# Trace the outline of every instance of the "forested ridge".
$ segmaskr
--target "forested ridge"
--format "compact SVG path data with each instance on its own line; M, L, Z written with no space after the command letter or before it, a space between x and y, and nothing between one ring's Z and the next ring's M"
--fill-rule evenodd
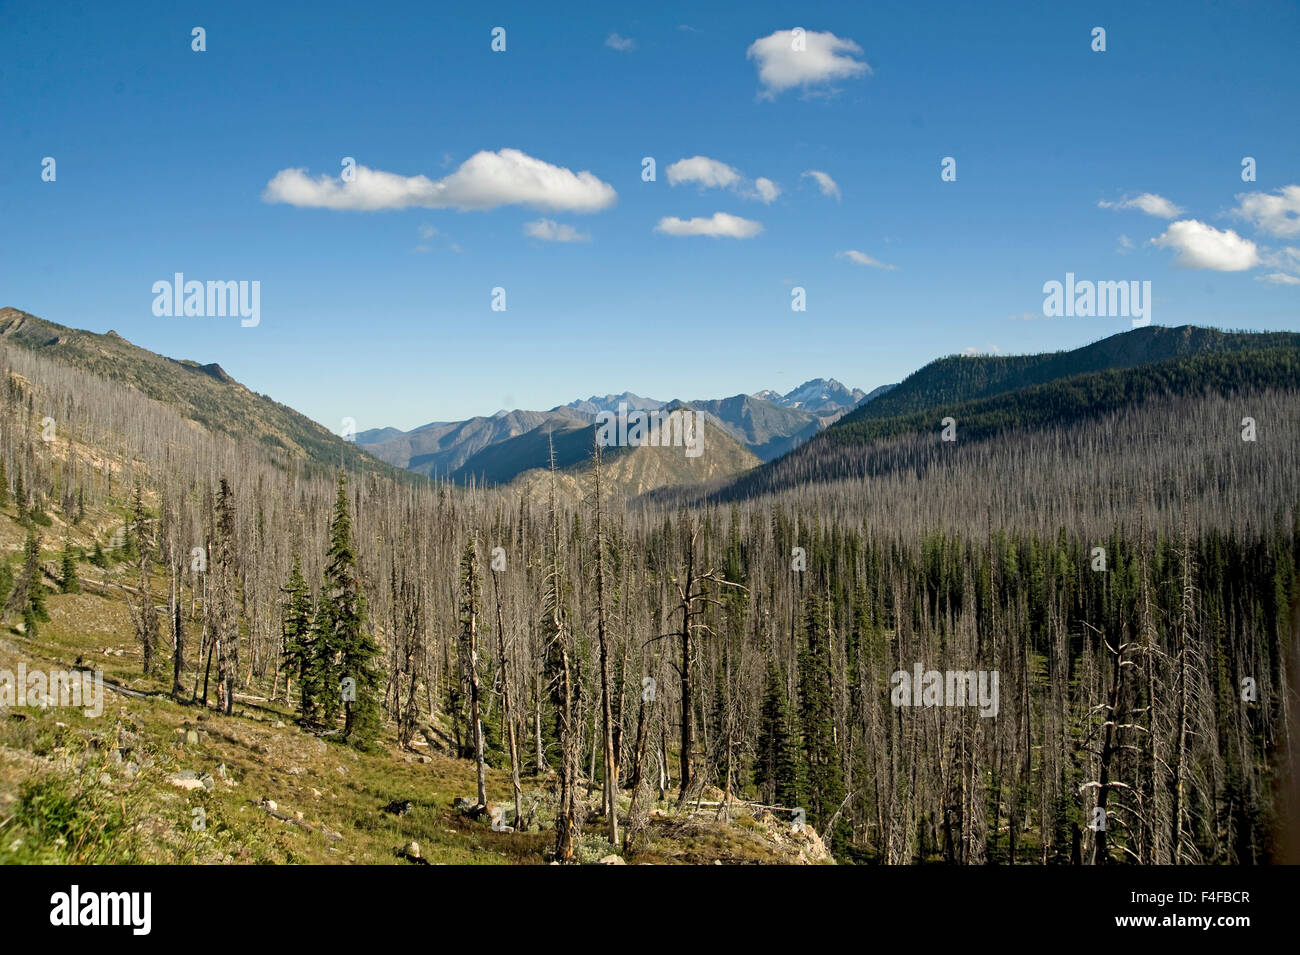
M398 756L433 738L476 769L468 815L520 839L545 830L547 859L587 859L596 843L634 862L662 823L703 813L738 824L763 811L816 830L842 863L1257 863L1277 860L1287 817L1295 654L1300 620L1297 353L1291 347L1194 355L1140 368L1095 372L957 406L957 442L941 442L937 417L848 421L818 441L836 449L838 470L735 501L622 500L603 484L606 462L592 461L581 499L404 480L289 461L255 437L200 427L169 405L27 350L0 348L4 376L0 426L0 508L15 515L0 587L13 633L39 647L47 606L69 576L99 582L102 599L129 605L135 689L160 693L198 711L234 712L250 696L285 706L301 726L336 747ZM897 672L997 673L996 716L965 705L899 705ZM1255 420L1259 435L1243 441L1243 417Z
M924 404L924 409L889 415L873 401L861 407L786 456L738 478L716 493L720 499L736 499L796 486L801 483L833 480L849 476L841 465L847 456L862 461L862 466L849 473L866 474L874 445L881 440L910 436L939 441L949 420L965 441L981 441L1028 429L1043 429L1045 438L1056 429L1171 396L1232 395L1293 388L1300 379L1300 347L1290 346L1207 352L1138 366L1081 373L988 396L954 401L937 398L908 400L907 405ZM974 361L977 376L983 359L960 359L961 368ZM885 402L901 387L875 401Z
M948 356L925 365L887 393L865 403L844 417L844 425L869 419L894 417L935 407L974 400L1078 375L1173 361L1205 354L1280 348L1300 349L1300 334L1287 332L1227 332L1216 329L1185 325L1176 327L1149 326L1118 333L1086 346L1067 351L1029 355L994 355Z

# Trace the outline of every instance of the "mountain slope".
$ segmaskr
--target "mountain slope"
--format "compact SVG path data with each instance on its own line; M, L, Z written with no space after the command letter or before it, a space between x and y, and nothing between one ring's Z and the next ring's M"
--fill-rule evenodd
M365 439L379 432L370 432L357 438L367 451L395 466L428 476L444 477L457 471L473 456L488 447L529 432L548 422L578 426L590 420L579 413L565 408L547 412L517 410L486 417L481 416L458 422L434 422L409 432L397 432L377 441Z
M592 469L592 452L597 429L595 425L572 424L552 419L530 432L485 448L465 462L451 477L459 483L513 483L531 491L548 479L552 448L557 470L563 473L565 489L582 494L581 481ZM758 458L725 432L704 424L700 455L688 457L683 447L612 447L603 449L603 477L610 489L629 497L663 487L714 482L736 476L760 464Z
M167 358L133 344L111 331L103 335L58 325L13 308L0 308L0 343L18 347L128 387L175 409L178 413L212 431L240 439L252 440L285 453L285 457L313 463L323 467L380 470L394 474L401 473L296 411L264 395L254 393L232 378L219 365Z
M780 456L818 432L824 425L816 415L749 395L737 395L729 398L691 401L689 405L709 415L712 421L748 447L760 460L768 461Z
M991 439L1003 432L1058 427L1087 418L1098 418L1157 398L1209 394L1227 395L1269 389L1293 392L1300 389L1300 335L1288 333L1229 333L1185 327L1177 329L1138 329L1071 352L1004 358L947 358L930 364L887 394L856 410L787 456L743 476L717 494L724 498L742 498L808 483L859 477L911 466L909 454L872 456L877 443L910 435L918 447L940 441L941 419L952 418L961 443Z
M1123 332L1071 351L1015 356L951 356L931 362L888 391L848 413L838 423L841 428L861 420L887 418L962 401L994 395L1083 373L1126 368L1198 354L1276 347L1300 347L1300 333L1235 333L1194 326L1165 327L1150 326Z

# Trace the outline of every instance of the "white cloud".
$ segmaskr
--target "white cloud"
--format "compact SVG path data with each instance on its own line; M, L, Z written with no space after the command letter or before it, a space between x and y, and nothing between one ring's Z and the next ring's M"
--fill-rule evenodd
M325 174L311 179L304 168L281 169L270 181L263 192L262 201L303 207L358 211L389 210L412 207L484 210L517 203L542 209L586 213L606 208L618 198L615 189L588 171L577 172L544 162L515 149L503 149L497 152L481 151L470 157L448 176L434 181L423 175L408 177L356 165L354 178L349 182Z
M562 242L580 242L590 240L590 235L579 231L570 225L559 223L553 220L543 218L525 224L524 229L525 234L540 240Z
M762 176L751 182L740 171L725 163L708 157L698 156L682 159L670 165L666 171L669 183L672 187L683 183L693 183L703 189L712 188L727 188L746 198L755 199L770 203L780 195L781 189L771 180Z
M810 177L814 179L818 187L823 195L835 198L838 201L841 197L841 192L839 186L829 174L818 170L809 170L802 173L802 177Z
M883 263L872 257L858 250L848 250L837 253L836 257L846 259L859 265L893 271L898 270L897 266Z
M762 232L763 228L760 223L717 211L711 218L696 217L688 220L683 220L677 217L663 217L656 226L655 231L674 236L693 236L726 237L743 239L754 237Z
M1134 197L1128 197L1116 202L1111 202L1103 200L1097 203L1100 208L1120 210L1137 209L1151 216L1167 219L1173 219L1185 210L1168 199L1153 193L1144 193Z
M1283 186L1276 195L1258 192L1237 194L1238 205L1233 214L1248 221L1258 228L1278 238L1300 236L1300 184Z
M1231 230L1220 231L1195 219L1173 222L1162 235L1149 241L1155 246L1176 250L1174 264L1179 267L1223 271L1243 271L1259 265L1260 259L1256 244Z
M1118 238L1118 248L1115 250L1121 254L1126 254L1136 247L1130 238L1125 234L1121 234Z
M854 55L863 53L861 47L850 39L840 38L829 32L804 31L800 36L793 30L780 30L754 41L747 50L747 58L757 62L759 80L763 87L763 95L770 98L790 88L818 86L836 80L871 74L871 67L863 60L854 59Z
M615 50L622 52L628 52L635 49L636 44L634 40L620 36L616 31L609 35L605 41L605 45Z
M734 168L720 161L702 156L696 156L677 161L668 167L667 174L670 185L676 185L680 183L695 183L704 188L727 188L743 180L743 176Z
M1286 272L1300 273L1300 248L1292 247L1286 247L1276 252L1271 252L1261 256L1261 260L1264 265L1280 269Z
M780 188L771 180L764 177L759 177L754 181L754 186L759 198L765 203L769 204L777 198L780 194Z
M1300 277L1290 275L1280 272L1277 272L1264 275L1256 276L1257 280L1267 282L1272 284L1289 285L1300 285Z
M987 344L982 349L971 346L966 348L962 353L965 356L996 355L1002 354L1002 349L995 345L991 344Z

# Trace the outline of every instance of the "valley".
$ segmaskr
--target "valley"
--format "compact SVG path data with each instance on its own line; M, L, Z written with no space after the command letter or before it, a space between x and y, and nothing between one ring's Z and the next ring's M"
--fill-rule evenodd
M733 432L715 427L708 402L691 403L708 435L695 457L678 447L600 447L598 422L635 403L665 416L679 405L619 394L562 408L345 440L206 364L169 358L8 308L0 312L0 606L0 671L103 673L103 714L42 704L0 708L0 859L21 862L597 863L1096 864L1115 862L1233 864L1283 861L1295 823L1291 684L1300 637L1300 336L1149 326L1063 353L938 358L892 388L844 407L739 395L737 404L834 418L782 456L766 459ZM412 468L419 454L439 455L445 475ZM955 441L941 441L940 420L951 417Z

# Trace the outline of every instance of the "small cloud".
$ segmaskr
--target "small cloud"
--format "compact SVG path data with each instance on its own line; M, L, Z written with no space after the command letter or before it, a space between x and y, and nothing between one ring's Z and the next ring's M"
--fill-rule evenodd
M570 225L558 223L553 220L543 218L526 224L523 231L528 235L534 238L546 241L565 242L581 242L590 240L590 235L579 231Z
M1280 272L1265 274L1267 275L1256 276L1257 280L1273 284L1295 286L1300 286L1300 277L1290 275Z
M897 266L883 263L872 257L858 250L846 250L841 252L837 253L836 257L848 260L859 265L892 271L898 270Z
M620 36L617 32L613 32L605 39L605 45L610 48L621 52L629 52L636 48L636 44L634 40Z
M422 239L430 239L438 234L438 230L434 227L428 224L422 224L418 227L418 231Z
M759 198L766 204L769 204L777 198L780 194L780 189L773 181L764 177L759 177L754 181L754 186Z
M845 79L872 74L870 64L854 57L862 52L861 47L850 39L838 37L829 32L780 30L752 42L745 56L757 63L759 81L763 88L761 96L769 98L794 87L809 89L827 84L838 79Z
M1116 251L1121 254L1126 254L1135 248L1134 243L1125 234L1121 234L1118 238L1118 246Z
M965 356L996 355L1002 354L1002 351L997 345L987 344L982 349L972 346L965 349L962 353Z
M1162 235L1149 241L1151 245L1174 250L1177 254L1174 261L1176 267L1222 271L1244 271L1261 264L1256 243L1241 237L1233 230L1218 230L1197 220L1189 219L1172 223Z
M1257 228L1271 235L1281 238L1300 236L1300 184L1283 186L1276 195L1260 192L1239 194L1235 197L1239 203L1232 214L1248 221Z
M1278 251L1261 255L1261 264L1287 272L1300 274L1300 248L1292 247L1285 247Z
M702 156L696 156L680 160L670 165L666 171L670 185L676 185L680 183L696 183L702 188L727 188L743 180L743 176L734 168L720 161Z
M686 221L676 217L663 217L656 226L655 231L674 236L706 236L715 238L722 237L745 239L755 237L763 231L763 227L760 223L717 211L711 218L694 217Z
M752 182L734 167L715 159L699 155L679 160L668 167L666 172L670 186L694 183L702 189L715 188L726 188L745 198L758 199L765 203L772 203L780 194L781 190L771 179L760 177Z
M1009 320L1014 321L1031 321L1043 317L1041 313L1024 312L1018 315L1013 315L1009 316Z
M1137 209L1151 216L1167 219L1172 219L1181 214L1184 210L1169 200L1153 193L1144 193L1131 198L1127 197L1116 202L1102 200L1097 203L1100 208L1119 210Z
M839 186L829 174L818 170L806 170L801 176L814 179L819 189L824 196L833 197L838 201L842 198Z
M701 32L695 27L690 25L682 24L678 26L679 30L686 32L697 33Z

